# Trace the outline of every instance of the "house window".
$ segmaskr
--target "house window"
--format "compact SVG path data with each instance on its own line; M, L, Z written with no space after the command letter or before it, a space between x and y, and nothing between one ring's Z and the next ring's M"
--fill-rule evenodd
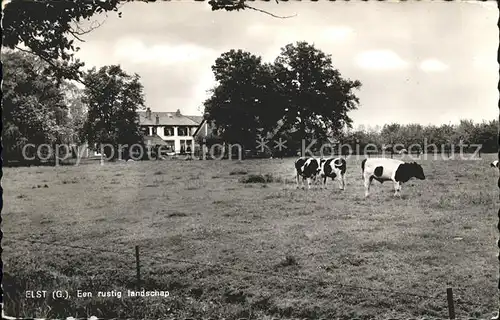
M143 133L145 136L149 136L149 127L142 127L141 129Z
M180 153L183 154L185 153L186 147L186 140L180 140Z
M168 141L165 141L167 145L167 149L169 152L176 151L174 150L175 148L175 142L171 140L166 140Z
M152 127L152 135L156 135L157 131L157 128L156 127Z
M187 133L187 128L183 127L179 127L178 130L178 136L185 136L189 135Z
M174 134L174 129L171 127L164 127L164 136L173 136Z

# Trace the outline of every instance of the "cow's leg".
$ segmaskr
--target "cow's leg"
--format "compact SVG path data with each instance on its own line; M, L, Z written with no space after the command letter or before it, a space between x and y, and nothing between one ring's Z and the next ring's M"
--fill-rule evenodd
M364 176L365 195L365 199L366 198L369 196L370 186L372 182L373 178L370 176Z
M401 197L401 192L400 194L401 188L401 183L399 182L395 182L394 184L395 192L394 196L398 196Z
M298 172L297 172L296 176L296 180L297 184L296 188L299 189L300 185L300 176Z
M327 179L326 175L324 176L322 176L322 188L327 189Z
M307 188L310 189L311 189L311 182L312 178L310 177L308 177L307 180Z
M306 177L302 177L302 188L305 189L306 182L307 178Z
M311 178L311 181L314 186L317 186L318 182L319 182L318 179L317 175L313 175Z
M339 178L339 186L340 190L344 190L345 188L345 179L344 175L341 174Z

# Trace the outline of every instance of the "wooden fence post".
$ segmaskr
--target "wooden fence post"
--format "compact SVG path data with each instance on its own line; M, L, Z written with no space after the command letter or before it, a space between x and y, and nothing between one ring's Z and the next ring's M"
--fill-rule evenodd
M455 319L455 313L453 297L453 293L452 288L447 288L447 297L448 305L449 319Z
M139 250L139 246L136 245L135 248L136 264L136 268L137 286L137 290L140 290L141 281L140 278L140 267Z

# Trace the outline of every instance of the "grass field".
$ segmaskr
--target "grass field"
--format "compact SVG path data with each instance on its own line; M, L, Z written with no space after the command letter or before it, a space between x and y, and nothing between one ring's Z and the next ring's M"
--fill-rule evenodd
M495 155L484 155L480 161L421 160L427 179L423 181L412 180L402 187L402 199L394 198L392 183L374 183L370 199L365 200L359 159L348 159L346 191L339 191L337 183L330 183L328 190L295 190L293 159L275 159L236 161L159 161L97 164L61 167L4 168L3 253L6 314L33 317L95 316L143 319L181 317L268 319L272 316L284 318L369 319L423 317L447 317L446 287L454 287L457 318L490 318L498 307L497 281L498 275L496 216L498 208L497 172L488 165ZM120 290L134 289L136 273L134 248L140 245L141 273L144 288L151 290L169 290L170 297L77 298L76 291ZM67 290L71 297L66 300L25 298L25 290ZM269 183L244 183L240 181L252 174L268 174ZM101 249L105 252L65 247L58 244ZM36 239L35 244L22 239ZM203 263L190 264L183 260Z

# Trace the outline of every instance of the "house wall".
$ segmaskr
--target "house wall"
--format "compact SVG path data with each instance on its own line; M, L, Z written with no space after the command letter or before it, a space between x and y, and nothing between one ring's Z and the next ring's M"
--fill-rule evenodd
M178 126L167 126L157 125L159 126L141 126L148 128L149 135L152 135L153 127L157 128L156 129L156 134L161 138L166 141L173 141L176 153L181 150L181 146L184 146L184 149L187 149L188 145L191 149L194 149L194 139L193 134L198 127L196 126L191 126L187 127L188 131L186 136L178 136ZM164 134L164 129L165 127L169 128L173 128L174 132L174 136L169 136ZM186 126L181 126L184 127Z

